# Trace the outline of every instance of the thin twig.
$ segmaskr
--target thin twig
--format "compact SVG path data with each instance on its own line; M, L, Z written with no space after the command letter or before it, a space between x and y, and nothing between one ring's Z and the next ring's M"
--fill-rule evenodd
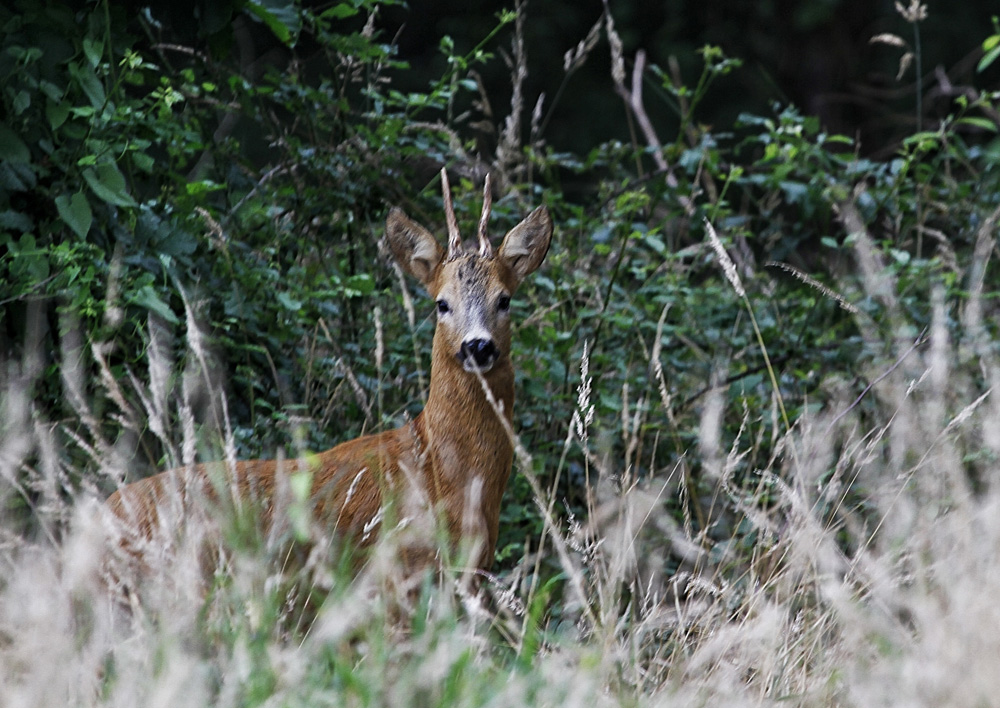
M246 202L256 194L258 190L274 177L290 170L285 165L280 164L267 171L247 194L234 206L229 211L225 219L228 223ZM293 166L292 170L296 169Z
M743 371L734 374L719 382L705 386L686 398L679 407L683 409L690 405L699 398L715 388L720 388L728 386L742 379L767 370L768 368L767 364L760 364L760 365L748 368ZM785 354L774 358L771 362L772 366L779 366L784 364L791 359L791 355Z
M876 385L887 377L919 346L927 341L926 334L928 328L925 327L912 345L890 368L869 384L865 388L849 406L832 420L828 427L828 431L844 416L858 405L864 396Z

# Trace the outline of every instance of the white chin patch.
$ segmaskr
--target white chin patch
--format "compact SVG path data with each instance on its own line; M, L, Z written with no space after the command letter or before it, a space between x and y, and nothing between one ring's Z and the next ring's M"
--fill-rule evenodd
M491 370L496 361L496 357L491 358L490 360L481 365L478 365L473 356L468 356L462 361L462 365L465 370L469 372L479 372L480 374L484 374Z

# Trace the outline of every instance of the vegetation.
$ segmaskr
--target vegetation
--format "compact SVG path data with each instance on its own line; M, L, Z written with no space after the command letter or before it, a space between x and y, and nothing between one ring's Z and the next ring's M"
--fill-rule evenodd
M1000 339L994 254L1000 207L997 92L981 86L956 95L946 119L932 123L915 94L916 131L880 155L788 104L711 128L700 122L700 108L722 79L744 69L718 47L701 48L695 75L626 55L611 6L565 55L565 83L585 63L608 62L607 110L621 106L633 139L555 150L545 129L559 99L530 95L526 77L538 71L524 38L529 5L501 13L483 37L440 40L443 74L415 89L373 2L357 0L311 8L255 0L200 4L201 25L175 35L154 8L134 13L108 1L86 5L18 1L0 12L0 284L0 412L0 682L12 705L352 705L987 704L996 691L997 591ZM277 545L239 517L194 521L178 535L129 613L116 606L99 577L109 549L96 503L125 480L197 460L301 454L396 424L420 410L430 353L432 306L380 256L377 245L388 204L398 204L429 226L443 214L435 173L450 169L462 230L471 233L486 172L500 185L492 229L503 232L541 202L558 225L548 260L515 300L518 454L502 517L495 573L476 591L453 565L425 587L410 620L401 623L391 595L392 538L381 545L358 578L319 557L288 579ZM216 523L227 531L207 593L198 565L199 525ZM913 3L899 9L914 39L881 36L910 65L928 11ZM509 108L478 79L506 59L511 80ZM302 588L321 590L327 601L310 624L292 597ZM1000 57L1000 27L981 42L980 72ZM245 46L266 40L276 47L270 62L251 62ZM290 507L297 533L323 535Z

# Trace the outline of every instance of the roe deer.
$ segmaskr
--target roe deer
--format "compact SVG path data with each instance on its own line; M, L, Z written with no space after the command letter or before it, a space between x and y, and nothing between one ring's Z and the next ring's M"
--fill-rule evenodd
M230 490L235 502L257 501L265 528L271 526L282 471L308 470L312 477L309 502L314 519L323 527L363 548L374 540L389 504L397 521L413 521L417 515L441 523L451 545L470 544L473 565L487 571L492 563L498 532L500 504L512 468L513 448L508 432L514 401L514 374L510 356L511 336L509 314L511 296L524 278L538 268L548 251L553 226L546 207L538 207L507 234L495 254L486 233L491 207L490 182L487 176L476 252L463 251L445 171L441 175L448 240L445 252L432 234L394 206L387 215L385 241L398 266L421 282L436 303L437 322L433 340L429 394L423 411L402 427L345 442L314 456L296 461L258 460L208 463L162 473L121 487L105 503L124 528L121 544L131 555L140 556L137 541L150 539L171 525L160 508L172 492L218 499L222 490ZM432 540L402 549L404 565L428 566L435 553ZM484 386L489 388L494 402L488 399Z

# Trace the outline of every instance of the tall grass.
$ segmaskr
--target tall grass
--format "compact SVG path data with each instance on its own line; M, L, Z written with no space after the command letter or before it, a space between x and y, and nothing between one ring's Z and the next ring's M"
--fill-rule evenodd
M0 470L5 508L30 505L32 525L9 511L0 525L0 698L4 706L101 705L571 706L652 705L989 705L1000 691L1000 562L1000 495L993 481L1000 452L1000 367L993 342L983 341L978 288L960 313L936 296L931 327L919 338L894 299L894 283L878 265L863 228L845 206L844 221L856 235L864 285L894 314L896 329L884 338L857 312L858 324L872 347L886 351L854 372L826 372L835 392L837 374L861 373L873 384L861 398L841 397L819 410L807 408L788 430L774 410L747 411L717 388L707 396L695 449L716 487L709 514L738 517L739 537L716 538L711 515L703 525L672 517L664 508L667 498L692 494L680 466L639 477L624 463L601 454L588 400L604 393L584 362L578 413L566 422L567 444L581 449L590 464L590 519L559 521L540 483L535 482L536 502L546 511L545 537L502 579L486 579L477 592L459 571L446 568L436 582L428 582L405 622L390 592L396 566L391 533L357 576L332 564L318 551L289 577L279 543L258 533L239 514L187 512L151 557L147 579L126 598L107 571L116 553L113 529L99 506L102 492L120 481L129 467L122 451L106 439L80 384L66 377L68 420L44 421L32 405L32 384L39 367L32 351L4 368ZM120 421L143 420L187 461L196 447L192 392L171 399L161 389L172 365L151 346L148 370L125 385L104 375L96 385ZM755 469L756 491L733 484L733 473L765 436L778 440L775 454ZM103 372L99 344L88 353L67 345L61 363L68 372ZM302 590L321 589L327 601L307 624L295 608ZM720 419L732 405L745 418L735 439L722 439ZM65 461L87 455L104 480L79 479ZM539 573L543 555L560 568L556 581ZM517 473L533 475L529 450L520 450ZM217 552L207 575L203 564L205 538ZM662 370L660 400L649 405L671 406ZM668 556L682 559L677 572L666 573ZM308 528L314 541L328 540L325 529ZM623 413L622 435L639 426ZM127 410L126 400L142 400L144 410ZM293 497L286 512L292 524L297 521ZM197 361L201 343L188 341Z
M30 333L19 357L0 368L0 706L516 706L991 705L1000 691L1000 563L1000 494L994 481L1000 457L1000 369L997 342L985 339L985 279L999 212L983 222L967 266L968 298L957 310L936 290L926 331L911 320L881 253L853 205L838 205L865 295L885 313L890 326L878 325L840 294L790 266L794 275L848 310L871 356L852 369L817 372L829 402L790 401L754 312L748 288L710 224L711 244L748 316L769 376L772 399L757 409L714 384L702 399L697 434L668 469L656 466L657 426L678 421L674 401L696 399L702 392L676 390L661 358L666 306L648 343L650 393L611 388L583 348L576 410L563 422L559 461L517 444L515 472L527 478L544 527L503 575L471 581L455 559L413 594L397 584L396 533L389 529L358 572L329 551L337 541L310 520L291 473L275 529L265 534L255 522L252 505L204 506L177 498L139 576L117 545L115 525L100 505L106 493L134 475L137 439L154 439L171 467L193 464L200 455L234 461L237 446L202 331L186 299L186 366L170 360L165 324L151 320L143 370L116 378L107 360L113 343L84 344L72 322L64 322L60 353L65 414L49 421L34 400L44 358ZM515 42L512 108L496 157L507 172L521 172L519 117L524 105L525 50ZM587 517L561 516L556 490L572 456L583 462ZM642 81L626 90L623 50L608 13L605 17L619 92L640 115ZM595 44L600 21L566 61L566 74L576 70ZM404 307L413 337L414 367L421 372L414 310L403 282ZM621 398L619 420L595 417L595 400ZM374 403L345 363L358 406L371 417ZM287 538L309 539L309 554L289 563ZM376 371L383 373L382 311L376 311ZM533 142L546 125L540 97L531 121ZM697 465L710 482L694 484L690 470ZM869 382L860 396L845 380ZM731 419L744 421L735 435L725 432ZM107 312L120 307L109 294Z

